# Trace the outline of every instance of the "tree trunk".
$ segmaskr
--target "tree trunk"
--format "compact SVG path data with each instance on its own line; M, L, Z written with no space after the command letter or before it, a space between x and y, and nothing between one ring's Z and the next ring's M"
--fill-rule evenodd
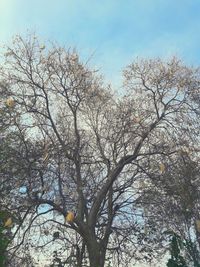
M101 256L101 250L98 244L96 243L97 244L93 244L95 243L91 244L87 246L88 250L89 257L90 267L104 267L104 257Z

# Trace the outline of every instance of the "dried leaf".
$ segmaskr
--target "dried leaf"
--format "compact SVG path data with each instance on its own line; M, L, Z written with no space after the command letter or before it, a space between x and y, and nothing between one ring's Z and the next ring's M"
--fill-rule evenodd
M162 163L161 162L159 167L160 169L160 173L163 174L164 173L166 168L164 164Z
M4 226L7 227L11 227L13 222L12 223L12 218L8 218L5 223Z
M196 227L198 232L200 232L200 220L196 220Z
M66 216L66 220L68 223L72 223L73 222L75 217L73 212L68 212Z
M9 97L6 101L6 103L7 107L11 108L14 107L15 103L14 99L10 98Z

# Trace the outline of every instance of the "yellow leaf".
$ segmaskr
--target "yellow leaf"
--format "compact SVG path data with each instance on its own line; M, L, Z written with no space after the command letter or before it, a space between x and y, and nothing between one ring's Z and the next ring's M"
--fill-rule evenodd
M190 156L190 152L191 152L189 148L185 147L181 148L179 151L179 155L182 156L187 155L185 156Z
M7 227L11 227L13 222L12 223L12 218L8 218L5 223L4 226Z
M68 212L66 216L66 220L68 223L72 223L73 222L75 217L73 212Z
M165 169L166 169L164 164L162 163L160 163L159 169L160 167L160 172L162 175L165 171Z
M44 50L45 49L45 45L41 45L40 48L40 50Z
M14 107L15 103L14 99L10 98L9 97L6 101L6 105L10 108Z
M183 149L183 152L188 155L190 154L190 149L189 148L185 146Z
M45 162L48 160L49 156L48 152L47 152L44 157L43 160Z
M133 121L136 123L140 123L141 121L142 120L138 117L134 117Z
M196 220L196 227L198 232L200 232L200 220Z

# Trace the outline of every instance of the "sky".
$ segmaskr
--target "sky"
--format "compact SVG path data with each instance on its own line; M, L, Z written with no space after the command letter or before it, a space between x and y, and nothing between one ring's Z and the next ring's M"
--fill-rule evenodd
M138 57L158 57L167 58L174 55L179 57L187 63L196 65L200 64L199 46L200 42L200 0L56 0L0 0L0 45L8 43L15 34L25 34L29 31L34 32L44 40L52 40L68 47L75 47L83 58L90 58L91 65L98 69L104 75L106 80L118 86L123 68L132 62Z

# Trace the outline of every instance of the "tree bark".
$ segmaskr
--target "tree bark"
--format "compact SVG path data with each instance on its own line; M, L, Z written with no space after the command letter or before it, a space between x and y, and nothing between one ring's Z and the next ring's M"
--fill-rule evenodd
M105 263L104 261L105 257L102 257L101 252L100 245L99 247L98 243L94 244L95 243L91 243L91 244L87 246L88 250L89 258L90 267L104 267L104 263Z

